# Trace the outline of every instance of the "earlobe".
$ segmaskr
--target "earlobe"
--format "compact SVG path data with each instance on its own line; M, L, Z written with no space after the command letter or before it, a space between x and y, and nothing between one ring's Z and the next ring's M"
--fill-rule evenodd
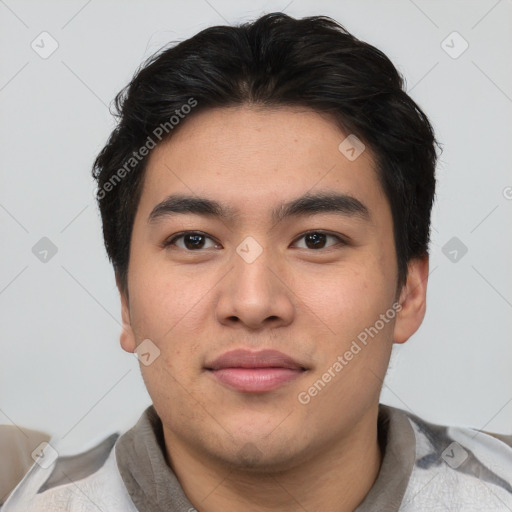
M122 328L120 336L120 343L122 348L127 352L132 353L135 351L136 347L135 337L131 323L130 310L129 305L129 301L126 293L123 292L117 277L116 276L116 281L117 285L120 295L121 302L121 306Z
M397 315L394 330L394 339L395 343L404 343L418 330L424 318L426 310L426 295L429 267L429 259L427 254L426 256L412 259L409 263L407 281L401 291L399 301L401 308Z

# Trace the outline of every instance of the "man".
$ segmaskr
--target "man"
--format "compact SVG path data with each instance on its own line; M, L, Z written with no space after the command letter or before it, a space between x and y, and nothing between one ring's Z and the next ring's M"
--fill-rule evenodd
M427 117L404 91L402 79L387 57L326 17L296 19L276 12L239 27L212 27L152 58L117 97L120 122L94 164L106 248L114 268L122 306L121 346L139 356L142 374L153 403L130 431L70 460L57 459L50 465L36 464L5 506L6 510L111 511L341 511L512 510L512 449L499 440L475 430L435 426L401 410L378 403L393 343L404 343L418 330L425 316L430 218L435 189L436 139Z

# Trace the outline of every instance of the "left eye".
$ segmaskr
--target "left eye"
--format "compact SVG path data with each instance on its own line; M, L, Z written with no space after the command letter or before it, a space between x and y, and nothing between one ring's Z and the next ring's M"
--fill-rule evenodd
M337 241L337 243L331 245L343 245L344 241L341 237L319 231L311 231L300 236L297 240L305 239L306 249L314 249L316 250L325 248L326 239L331 238ZM304 248L303 246L299 248Z
M164 247L175 246L181 249L192 251L196 251L200 249L208 248L207 244L204 242L209 239L212 243L210 248L219 246L212 238L200 232L186 232L174 236L164 243ZM317 250L326 248L325 247L327 239L331 238L337 242L331 245L344 245L345 241L341 237L319 231L312 231L302 235L294 241L296 242L303 239L305 240L305 247L298 247L303 248ZM178 244L179 240L183 244Z

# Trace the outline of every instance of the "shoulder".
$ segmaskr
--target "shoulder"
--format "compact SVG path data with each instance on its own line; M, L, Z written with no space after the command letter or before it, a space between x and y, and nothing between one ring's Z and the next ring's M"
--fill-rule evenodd
M49 435L45 433L25 428L21 429L12 425L0 425L0 452L1 456L0 473L0 507L5 497L12 491L34 462L31 456L35 446L50 439Z
M401 511L425 510L438 511L453 510L455 505L457 510L477 510L512 511L512 447L500 439L478 430L469 428L440 425L428 422L411 413L390 407L392 414L406 417L414 433L415 441L415 461L406 494L402 503Z
M114 434L89 450L70 457L57 457L50 463L34 463L30 470L13 492L2 508L2 512L38 512L44 510L50 510L56 512L85 512L101 510L105 512L112 511L135 512L137 511L127 492L117 467L115 444L120 435ZM52 456L51 442L45 457Z

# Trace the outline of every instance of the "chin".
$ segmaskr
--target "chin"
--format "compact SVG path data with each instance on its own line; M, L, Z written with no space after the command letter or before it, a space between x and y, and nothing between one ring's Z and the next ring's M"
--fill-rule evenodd
M253 434L226 436L223 442L217 442L205 448L219 462L232 469L254 473L276 473L289 470L303 462L307 457L307 446L300 445L297 438L289 433L280 431L279 435L269 436L255 433L253 428Z

